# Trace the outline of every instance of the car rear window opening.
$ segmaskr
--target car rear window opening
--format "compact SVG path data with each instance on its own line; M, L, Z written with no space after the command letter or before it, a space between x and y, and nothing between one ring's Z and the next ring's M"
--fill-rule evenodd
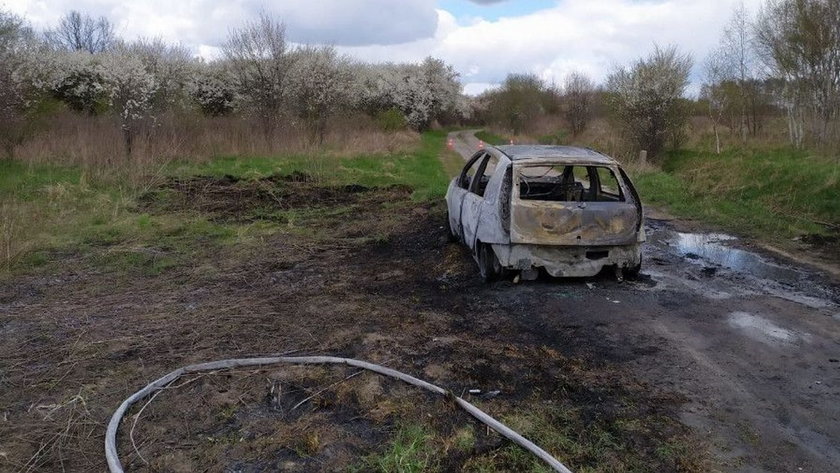
M603 166L555 165L522 166L519 170L519 200L530 200L568 202L623 202L625 199L617 178L610 168Z

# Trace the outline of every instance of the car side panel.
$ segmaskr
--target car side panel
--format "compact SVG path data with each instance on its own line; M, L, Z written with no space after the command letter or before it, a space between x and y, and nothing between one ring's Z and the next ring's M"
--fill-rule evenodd
M467 192L467 191L458 185L458 177L455 177L450 183L446 196L447 207L449 216L449 221L450 227L455 233L463 238L461 222L461 211L463 199Z
M500 203L503 182L506 169L511 165L509 160L505 160L499 162L487 186L478 217L478 221L476 234L476 238L484 243L497 244L505 244L510 243L510 234L503 228Z
M474 249L475 245L476 235L482 206L483 198L474 193L466 192L463 198L461 209L461 226L463 233L462 237L469 248Z

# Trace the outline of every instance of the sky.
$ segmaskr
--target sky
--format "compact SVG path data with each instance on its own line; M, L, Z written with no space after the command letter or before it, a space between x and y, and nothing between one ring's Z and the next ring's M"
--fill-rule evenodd
M560 84L570 71L581 71L600 83L618 67L650 52L654 46L675 44L693 56L697 64L717 45L722 30L738 3L743 3L749 12L756 12L763 0L322 0L0 0L0 8L26 17L35 28L43 29L55 25L62 15L73 9L96 16L105 15L116 27L117 34L127 39L157 37L189 47L195 54L212 60L230 31L264 12L284 21L290 41L303 44L330 44L347 55L367 61L417 62L430 55L447 61L460 73L465 92L474 95L500 84L508 73L534 73L546 81ZM700 68L695 66L689 96L699 88Z

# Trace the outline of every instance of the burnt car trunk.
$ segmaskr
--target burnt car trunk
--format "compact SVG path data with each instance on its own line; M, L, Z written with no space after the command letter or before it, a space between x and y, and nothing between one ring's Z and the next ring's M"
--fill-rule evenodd
M627 245L636 243L636 231L638 216L637 208L631 204L622 205L599 203L566 204L553 202L513 201L511 227L511 242L524 244L602 246Z
M511 243L572 246L606 246L629 245L637 243L637 233L641 219L639 207L633 199L633 193L627 187L622 174L615 169L607 168L614 180L612 192L599 193L590 189L602 189L593 166L589 166L589 189L562 184L564 174L571 174L569 170L552 170L551 166L516 163L514 167L513 188L512 192L510 234ZM537 175L528 176L529 171Z

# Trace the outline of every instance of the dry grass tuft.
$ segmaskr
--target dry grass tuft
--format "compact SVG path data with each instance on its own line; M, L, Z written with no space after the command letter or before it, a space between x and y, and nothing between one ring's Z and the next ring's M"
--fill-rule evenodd
M323 143L313 143L308 131L291 122L276 130L272 136L266 136L253 121L246 117L206 117L196 113L167 113L144 125L136 137L131 156L126 156L119 124L112 116L87 116L67 111L57 113L46 120L43 129L16 151L16 158L26 163L79 166L95 180L147 188L158 183L164 167L172 161L202 162L221 156L319 155L327 154L341 156L403 152L415 147L419 141L419 134L410 131L386 132L381 130L366 116L339 117L331 122Z

